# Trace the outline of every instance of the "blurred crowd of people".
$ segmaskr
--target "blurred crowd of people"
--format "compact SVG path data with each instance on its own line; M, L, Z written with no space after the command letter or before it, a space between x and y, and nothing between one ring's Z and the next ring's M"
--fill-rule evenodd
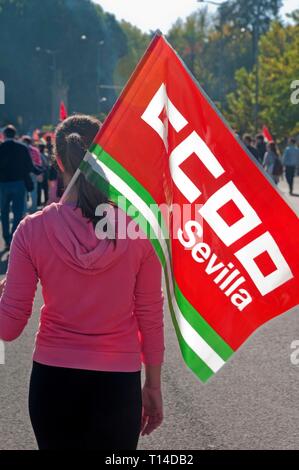
M35 140L28 135L18 137L16 128L11 125L7 125L3 131L4 140L0 145L0 200L2 231L5 244L5 249L9 250L13 234L19 223L26 213L33 213L44 206L50 203L58 200L63 191L62 185L62 181L57 170L55 161L53 157L53 134L49 133L39 136L39 140ZM14 215L12 225L10 222L10 214Z
M274 140L272 141L266 142L263 134L258 134L255 140L248 134L243 135L243 142L249 151L257 161L261 164L272 179L275 184L279 183L280 179L282 179L284 174L289 187L289 192L292 196L294 187L294 178L299 172L299 149L295 138L290 138L287 146L281 155L277 144Z

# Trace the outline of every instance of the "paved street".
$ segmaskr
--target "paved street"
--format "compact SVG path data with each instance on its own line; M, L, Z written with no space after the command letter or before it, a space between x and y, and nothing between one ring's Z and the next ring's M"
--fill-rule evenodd
M150 436L140 437L139 449L165 449L169 450L190 449L290 449L299 448L299 413L298 402L299 366L292 365L290 361L290 344L295 339L299 339L299 331L298 308L277 318L260 329L206 385L202 385L186 367L182 361L169 312L165 312L166 358L163 373L163 384L165 417L163 425ZM36 449L35 439L32 432L27 409L27 392L34 336L38 325L39 309L42 303L40 291L36 298L33 315L29 325L21 337L16 341L6 345L6 363L0 367L0 449ZM286 197L299 212L299 197ZM283 192L287 193L286 185L283 181L280 185ZM297 178L296 191L299 195L299 178ZM5 259L2 259L1 267L3 275Z

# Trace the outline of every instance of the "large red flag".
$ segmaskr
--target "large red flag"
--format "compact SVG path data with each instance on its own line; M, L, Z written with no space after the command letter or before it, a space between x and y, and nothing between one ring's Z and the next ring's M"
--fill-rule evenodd
M299 232L298 219L267 176L226 123L191 75L175 52L161 35L156 35L84 159L80 168L91 182L109 191L109 197L136 218L149 237L163 266L171 315L185 364L204 382L220 369L229 358L257 328L269 320L298 304L299 294L299 245L296 237L290 236Z

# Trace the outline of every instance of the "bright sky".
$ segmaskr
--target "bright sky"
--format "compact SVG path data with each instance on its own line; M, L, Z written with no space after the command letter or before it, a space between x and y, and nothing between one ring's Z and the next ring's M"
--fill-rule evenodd
M167 32L171 25L175 22L178 17L184 18L196 10L201 5L195 0L93 0L102 6L104 10L113 13L119 20L124 19L137 26L144 31L160 29L163 33ZM299 0L284 0L284 8L280 11L284 14L292 11L299 7ZM217 7L209 5L209 11L214 12ZM221 2L224 0L216 0Z

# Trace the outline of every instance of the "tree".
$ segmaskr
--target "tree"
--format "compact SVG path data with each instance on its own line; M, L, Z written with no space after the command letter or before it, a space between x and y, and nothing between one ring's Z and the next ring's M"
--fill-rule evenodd
M299 64L298 60L299 42L299 24L284 26L278 22L275 22L267 34L261 40L261 65L260 80L262 84L261 101L261 120L269 125L275 134L284 137L299 131L299 105L292 104L291 97L291 84L295 78L299 78Z
M254 113L255 91L255 80L253 72L248 72L245 68L241 68L235 73L235 78L237 85L236 91L227 95L227 109L224 113L233 128L241 135L247 132L254 133Z
M211 22L207 9L205 8L190 15L184 22L180 19L173 25L168 34L167 37L170 43L176 50L182 58L191 72L203 86L211 78L208 70L205 66L205 58Z
M249 30L253 31L256 25L258 18L261 35L267 32L270 26L272 20L278 18L279 11L282 5L282 0L228 0L219 7L219 11L223 16L226 22L230 23L236 27L249 29Z
M205 85L208 93L221 109L226 109L226 96L236 89L235 73L237 69L244 68L248 71L251 67L251 37L247 30L235 29L229 23L225 23L220 27L217 22L210 33L204 61L206 67L209 71L210 79Z
M235 78L235 71L243 66L249 70L252 64L251 57L251 35L249 31L237 28L225 19L219 12L214 16L209 15L207 8L202 8L196 13L191 15L185 21L179 20L175 23L169 32L168 37L169 41L173 45L209 96L215 101L218 106L225 109L226 103L226 95L235 90L236 85Z
M261 85L260 102L260 125L267 124L273 133L282 139L299 131L299 106L291 103L291 84L295 78L299 77L298 51L299 47L299 23L285 26L276 20L271 26L269 31L261 38L260 47L260 81ZM236 72L237 91L228 95L228 109L226 116L234 126L242 132L246 130L252 131L252 113L255 105L254 86L254 70L249 72L243 69Z
M102 82L110 84L113 80L113 71L117 62L126 52L126 38L113 15L104 13L102 9L89 0L17 0L0 0L0 76L6 85L6 105L0 107L0 122L13 121L25 130L51 122L51 109L62 92L66 93L68 98L68 108L70 112L77 111L95 114L99 112L99 90L98 85ZM108 91L106 106L111 107L116 96L113 89Z
M120 26L123 32L126 37L127 45L127 53L122 57L121 57L116 65L114 72L114 83L118 86L123 87L126 83L130 77L139 61L146 50L149 44L150 40L150 35L144 33L138 28L123 20L122 19Z

